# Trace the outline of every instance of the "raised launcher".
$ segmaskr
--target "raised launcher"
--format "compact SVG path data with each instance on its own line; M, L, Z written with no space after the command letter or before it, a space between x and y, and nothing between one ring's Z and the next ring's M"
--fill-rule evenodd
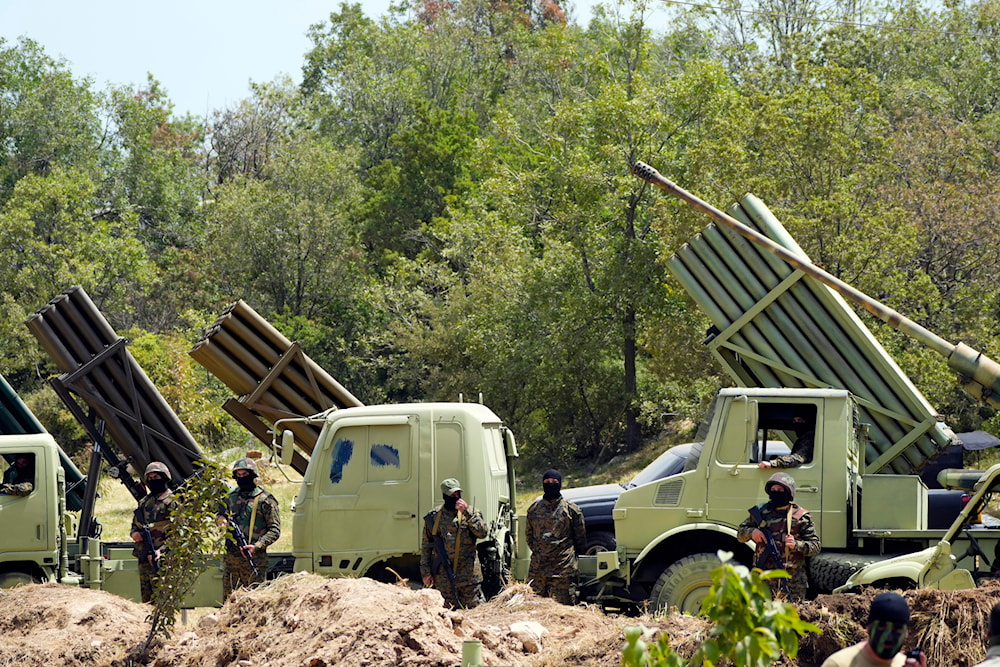
M1000 366L964 344L952 344L814 265L764 204L748 193L725 214L663 177L654 168L640 162L632 170L638 177L669 192L719 222L710 225L669 259L669 268L714 324L714 336L708 341L711 351L740 385L762 387L830 387L847 389L859 399L861 421L870 425L865 458L867 473L886 472L909 474L917 472L955 439L953 434L844 299L852 300L880 319L944 356L968 394L1000 408Z
M137 500L145 494L144 488L128 473L127 463L140 472L153 460L166 464L175 483L188 478L198 469L197 462L205 457L201 449L128 350L126 340L117 334L81 286L74 286L53 299L24 323L63 373L48 381L69 410L87 431L96 446L87 479L95 479L100 470L100 456L108 462L110 471L124 483ZM88 484L81 517L81 538L93 536L90 521L97 490L97 484ZM115 450L105 440L105 433L114 441Z
M230 388L239 398L228 399L223 407L266 446L271 447L273 440L270 428L279 419L308 417L335 408L359 407L364 404L305 354L298 343L290 341L244 301L240 300L228 307L189 353L198 362ZM322 427L322 419L312 423L305 421L293 421L284 426L294 434L295 448L291 462L294 469L303 475Z

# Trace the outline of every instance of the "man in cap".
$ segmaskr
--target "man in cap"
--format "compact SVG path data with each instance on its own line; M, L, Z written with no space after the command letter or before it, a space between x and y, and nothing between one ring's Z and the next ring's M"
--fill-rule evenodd
M868 639L852 646L847 647L832 654L822 663L822 667L927 667L926 655L921 651L914 657L900 653L909 628L910 610L904 598L896 592L884 592L875 597L870 606L868 622Z
M789 573L791 579L774 579L768 581L773 593L781 593L793 600L803 600L808 586L808 578L805 566L805 559L819 553L821 545L810 515L806 509L792 502L796 488L794 479L787 473L780 472L772 475L764 485L769 501L749 509L749 516L738 528L737 538L741 543L752 539L755 543L756 567L766 570L783 569Z
M223 602L237 588L264 581L267 565L267 547L275 542L280 536L280 522L279 505L275 497L257 485L258 471L256 461L245 457L233 462L232 471L237 487L230 490L218 517L219 523L229 527L226 543L226 552L223 558Z
M487 528L481 513L470 507L462 497L462 489L457 479L447 478L440 484L443 502L425 515L421 550L420 571L425 586L434 588L441 593L447 607L472 609L484 601L481 585L482 575L476 545L478 540L486 536Z
M563 604L573 605L575 594L574 585L577 573L576 556L584 553L586 549L586 537L584 517L579 507L561 496L562 475L556 469L549 469L542 474L543 496L534 501L527 511L526 537L531 553L528 575L533 590L538 595L552 598Z
M139 559L138 568L142 602L150 602L153 596L155 576L158 572L161 557L166 550L165 544L170 522L170 514L174 507L175 499L169 486L171 475L166 465L161 462L153 461L147 465L144 474L144 480L148 493L140 501L134 513L131 528L131 537L134 543L133 555Z
M34 455L29 453L17 453L13 462L4 473L0 490L0 494L18 496L28 496L34 489Z
M989 622L987 642L988 646L985 660L972 667L1000 667L1000 601L992 607L989 617Z

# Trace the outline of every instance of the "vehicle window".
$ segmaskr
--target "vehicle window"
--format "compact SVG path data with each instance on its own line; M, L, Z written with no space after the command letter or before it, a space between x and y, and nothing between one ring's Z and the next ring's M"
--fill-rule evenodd
M687 457L688 446L681 445L667 450L634 477L629 484L630 487L644 484L676 474L682 470Z

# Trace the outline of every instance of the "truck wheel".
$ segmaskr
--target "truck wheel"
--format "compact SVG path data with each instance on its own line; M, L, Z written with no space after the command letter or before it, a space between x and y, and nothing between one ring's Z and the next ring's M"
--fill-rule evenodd
M653 586L650 596L650 602L654 612L663 612L675 606L681 612L696 615L700 613L702 601L706 598L712 583L712 573L720 564L719 558L714 554L699 553L683 558L666 568Z
M612 551L617 549L615 538L612 533L604 531L596 531L587 534L587 542L585 555L594 555L601 552Z
M11 588L18 586L30 584L39 582L35 578L28 574L21 572L8 572L4 573L0 573L0 589Z
M839 586L845 583L853 573L874 562L891 557L889 556L865 555L831 552L817 554L807 561L809 580L810 584L819 593L830 593Z

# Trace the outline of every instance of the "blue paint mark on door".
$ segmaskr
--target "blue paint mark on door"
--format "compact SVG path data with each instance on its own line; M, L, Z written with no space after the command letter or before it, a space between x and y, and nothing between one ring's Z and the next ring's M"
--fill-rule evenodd
M354 444L351 440L345 439L338 439L334 446L330 471L330 481L335 484L341 482L343 478L343 470L349 462L353 455Z
M400 468L400 457L398 449L386 444L376 444L372 446L370 454L371 464L377 467L382 467L391 466L396 468Z

